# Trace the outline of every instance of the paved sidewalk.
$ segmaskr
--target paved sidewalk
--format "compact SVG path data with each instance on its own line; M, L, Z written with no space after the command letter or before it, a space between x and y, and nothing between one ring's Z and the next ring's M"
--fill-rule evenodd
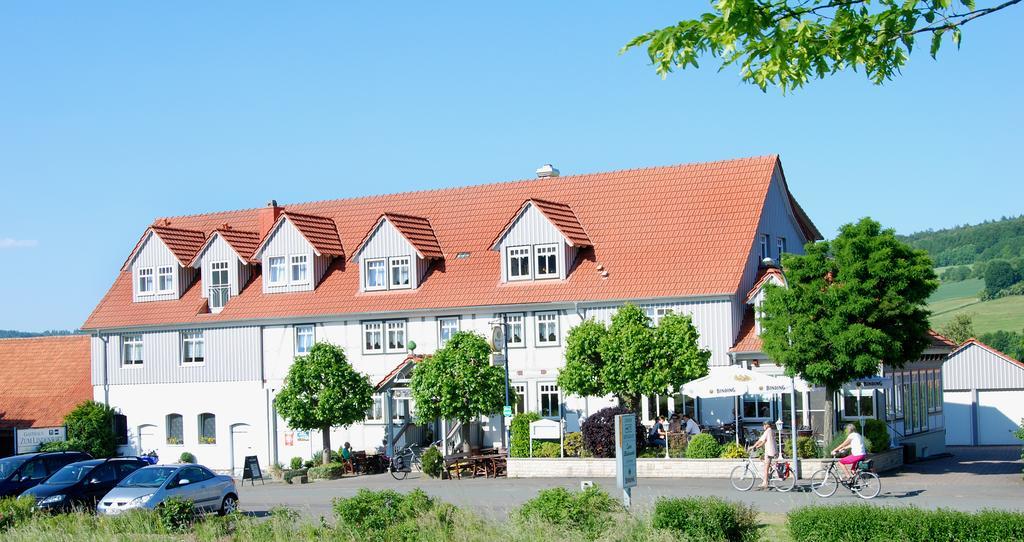
M808 490L803 480L792 493L734 491L727 479L640 479L633 493L635 507L646 510L656 498L709 495L750 503L766 514L782 514L796 507L809 505L869 502L876 505L933 508L943 507L964 510L995 508L1024 511L1024 482L1021 477L1022 464L1019 460L1019 447L987 447L983 448L950 448L953 457L922 462L905 467L903 472L882 476L882 494L870 501L863 501L841 486L833 497L826 499L819 498ZM556 487L579 488L580 478L434 480L413 474L403 481L397 481L387 474L315 482L305 485L270 484L252 487L248 485L241 489L241 503L244 510L260 513L276 506L288 506L312 517L331 517L331 499L352 496L361 488L408 491L418 487L429 494L456 505L471 508L489 517L500 518L542 489ZM619 495L613 479L595 479L596 483L614 495Z

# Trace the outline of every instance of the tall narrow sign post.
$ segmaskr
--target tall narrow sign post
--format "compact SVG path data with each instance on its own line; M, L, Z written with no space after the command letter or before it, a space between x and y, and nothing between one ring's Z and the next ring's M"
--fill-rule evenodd
M617 486L623 490L623 502L625 507L629 509L631 502L631 488L637 486L636 469L636 417L634 413L624 415L616 415L615 420L616 470L616 478Z

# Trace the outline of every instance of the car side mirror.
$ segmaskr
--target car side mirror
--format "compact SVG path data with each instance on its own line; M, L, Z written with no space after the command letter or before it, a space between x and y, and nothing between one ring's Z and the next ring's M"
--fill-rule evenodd
M24 475L20 477L19 482L25 482L31 480L31 477L28 475Z
M178 481L177 486L178 487L184 486L190 484L190 480L186 479L182 479Z

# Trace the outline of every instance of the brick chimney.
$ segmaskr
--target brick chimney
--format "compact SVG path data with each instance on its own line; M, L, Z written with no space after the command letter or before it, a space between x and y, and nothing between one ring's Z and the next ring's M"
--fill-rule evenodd
M276 222L284 209L277 204L276 200L270 200L265 207L258 210L258 232L261 239L266 235Z

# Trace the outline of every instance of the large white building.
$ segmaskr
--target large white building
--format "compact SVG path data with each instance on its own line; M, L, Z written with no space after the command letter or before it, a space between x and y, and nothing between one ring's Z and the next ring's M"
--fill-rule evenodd
M274 398L295 356L302 354L317 340L342 346L355 367L392 394L391 424L386 424L383 394L364 423L331 433L335 447L348 440L357 449L377 447L390 426L397 441L420 440L442 428L412 425L411 406L402 392L410 343L416 342L415 354L431 354L456 330L471 330L489 336L494 322L504 316L512 323L509 348L510 378L522 408L564 420L572 431L581 417L612 402L607 398L564 397L555 383L568 330L588 317L606 321L623 302L639 304L655 321L668 311L692 315L703 347L711 349L713 366L746 361L739 343L749 334L750 291L765 274L761 262L785 252L801 252L804 243L822 237L791 195L777 156L527 180L467 187L289 205L158 219L143 232L108 291L83 327L92 335L92 380L96 397L127 414L132 450L155 450L167 461L188 450L211 468L240 470L245 455L258 455L264 464L309 455L319 447L319 436L292 430L274 411ZM693 410L704 424L733 420L732 401L697 401L667 392L644 402L644 417L671 410ZM741 405L749 421L779 417L784 404L750 396ZM472 440L485 445L501 440L500 418L474 423Z

